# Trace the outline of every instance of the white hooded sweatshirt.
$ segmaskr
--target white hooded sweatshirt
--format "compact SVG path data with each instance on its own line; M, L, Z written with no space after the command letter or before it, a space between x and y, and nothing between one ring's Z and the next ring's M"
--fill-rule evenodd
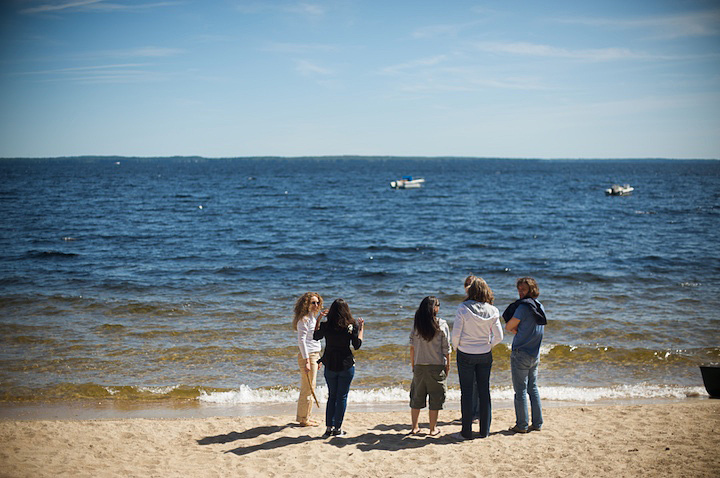
M503 331L501 323L499 310L494 306L487 303L483 303L472 300L466 300L458 306L452 332L452 342L455 349L468 354L484 354L490 352L494 346L501 342L503 338Z

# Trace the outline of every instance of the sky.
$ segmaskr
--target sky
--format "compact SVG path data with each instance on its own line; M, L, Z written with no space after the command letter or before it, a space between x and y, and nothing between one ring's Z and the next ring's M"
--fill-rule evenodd
M0 157L44 157L93 155L238 157L255 156L329 156L338 155L542 158L720 158L720 4L717 0L483 1L368 0L306 1L286 0L0 0Z

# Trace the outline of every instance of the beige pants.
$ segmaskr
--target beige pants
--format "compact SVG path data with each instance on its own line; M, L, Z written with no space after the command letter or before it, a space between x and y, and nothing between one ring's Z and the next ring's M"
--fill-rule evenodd
M297 406L297 421L301 423L309 420L314 400L312 396L312 392L316 386L316 379L318 368L318 361L320 357L320 352L309 354L311 370L306 374L305 361L299 353L298 356L298 365L300 370L301 382L300 393ZM307 380L309 375L310 382Z

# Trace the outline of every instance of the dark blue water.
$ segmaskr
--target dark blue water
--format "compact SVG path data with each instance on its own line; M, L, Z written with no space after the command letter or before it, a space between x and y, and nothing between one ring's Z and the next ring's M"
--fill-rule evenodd
M318 291L328 303L342 296L367 323L366 342L358 356L357 387L380 400L404 396L410 377L406 344L415 308L426 294L439 296L442 316L452 322L467 273L483 276L493 289L500 310L515 299L515 279L528 274L537 278L551 321L546 333L541 379L553 399L685 393L701 386L698 363L720 360L720 256L717 233L720 222L720 161L556 161L469 159L328 158L316 159L82 158L39 160L0 160L0 397L7 400L66 399L111 395L118 397L233 395L228 400L255 400L264 389L294 401L296 347L290 321L294 299L307 290ZM493 384L499 394L509 392L508 337L496 351ZM407 174L426 178L424 189L391 190L388 182ZM614 183L630 183L636 190L631 197L607 197L603 191Z

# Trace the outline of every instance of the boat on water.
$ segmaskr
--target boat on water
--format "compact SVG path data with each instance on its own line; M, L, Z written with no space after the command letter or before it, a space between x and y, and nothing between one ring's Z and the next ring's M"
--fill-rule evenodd
M615 196L623 196L632 194L635 189L628 184L621 185L615 184L614 183L611 187L605 190L606 195Z
M423 183L425 182L424 178L419 178L415 179L411 176L403 176L402 179L390 182L391 188L396 189L403 189L418 188L422 187Z

